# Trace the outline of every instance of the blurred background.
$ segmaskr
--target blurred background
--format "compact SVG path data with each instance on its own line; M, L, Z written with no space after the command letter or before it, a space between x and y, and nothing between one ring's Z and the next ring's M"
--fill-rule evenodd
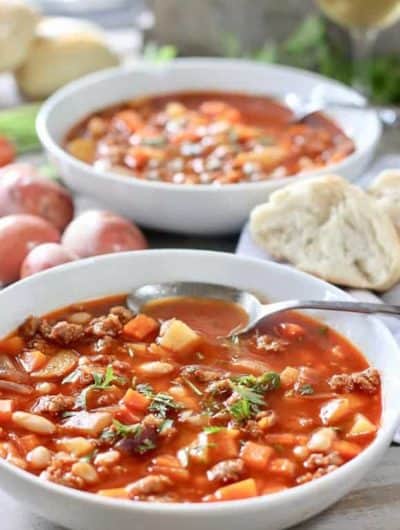
M26 2L42 16L71 17L90 21L105 30L104 38L107 46L123 61L135 60L142 55L148 60L163 61L175 56L200 55L212 55L249 58L259 61L284 63L316 71L357 87L375 102L389 104L400 102L400 33L399 28L400 0L279 0L126 0L34 0ZM16 77L19 90L29 99L39 99L47 96L52 87L40 93L27 89L20 73ZM10 21L1 16L6 4L20 4L23 0L0 0L0 39L6 35ZM23 61L2 69L2 56L7 52L0 45L0 72L24 69ZM46 25L46 34L52 26L52 35L66 32L65 21ZM9 103L11 87L7 97L4 73L0 91L0 106ZM77 71L75 77L85 72ZM38 35L43 37L42 28Z

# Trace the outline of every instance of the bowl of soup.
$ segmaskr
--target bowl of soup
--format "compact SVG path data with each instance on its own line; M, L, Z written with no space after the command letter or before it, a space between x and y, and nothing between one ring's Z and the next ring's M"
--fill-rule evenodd
M307 295L314 299L350 299L345 293L317 279L279 265L212 252L167 250L127 253L80 261L38 274L0 292L0 307L4 308L0 331L0 486L27 507L65 527L107 530L114 525L123 530L137 526L149 530L162 518L165 528L220 528L222 524L238 530L247 524L258 530L265 528L266 519L271 530L288 527L316 514L342 497L372 468L389 445L399 417L400 355L395 341L383 325L374 318L336 313L288 312L277 315L244 336L233 333L247 322L247 315L241 306L214 298L174 298L152 301L135 314L128 306L126 296L135 287L158 282L195 281L227 285L252 291L261 299L274 301Z
M266 199L272 191L292 181L336 171L351 179L359 175L371 159L382 129L374 111L334 106L297 123L290 109L281 102L291 92L305 99L327 93L330 100L360 104L364 101L356 92L333 81L314 74L282 66L257 64L248 61L216 59L180 59L163 65L138 64L130 68L119 68L86 77L61 90L45 103L38 118L38 133L45 148L67 184L75 190L96 197L102 204L133 218L145 227L190 234L223 234L239 230L253 207Z

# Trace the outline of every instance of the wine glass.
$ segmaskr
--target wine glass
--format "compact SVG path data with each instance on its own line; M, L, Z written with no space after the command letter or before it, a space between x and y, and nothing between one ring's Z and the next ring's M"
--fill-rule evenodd
M379 31L397 22L400 18L400 0L316 0L316 2L328 18L349 30L352 46L353 74L353 86L362 92L367 95L367 85L365 77L365 61L371 56L371 52Z

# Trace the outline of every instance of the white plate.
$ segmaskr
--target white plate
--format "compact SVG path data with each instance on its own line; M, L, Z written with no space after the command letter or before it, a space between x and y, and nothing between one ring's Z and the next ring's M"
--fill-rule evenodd
M382 423L375 440L357 457L329 475L304 485L267 496L239 501L204 504L160 504L109 499L46 482L0 459L0 486L10 495L34 511L60 525L77 530L154 530L162 526L163 530L215 530L228 529L278 530L295 524L321 511L346 494L379 460L389 445L399 416L400 406L400 353L394 340L385 327L374 318L330 312L320 315L324 320L347 337L363 351L368 360L381 371L383 386L383 409ZM16 283L0 292L0 336L4 336L18 325L30 314L41 314L78 301L129 291L133 287L149 283L182 280L220 283L257 291L272 300L307 297L317 299L350 299L348 295L333 286L302 273L276 264L227 254L201 251L161 250L116 254L79 261L41 273Z
M277 65L262 65L244 60L200 59L179 59L162 65L142 63L126 68L121 67L90 75L72 83L55 94L42 106L37 122L37 128L40 139L50 158L57 166L66 184L76 191L95 197L111 209L132 218L145 227L181 233L201 235L231 233L239 230L253 207L266 199L271 192L291 181L293 177L254 183L243 183L220 186L210 185L197 185L193 186L145 181L99 170L70 156L62 147L65 136L72 126L92 112L122 101L140 96L186 90L208 90L242 92L253 94L286 94L294 91L302 97L310 97L314 94L326 94L331 99L359 103L364 101L356 92L336 82L309 72ZM363 110L336 110L328 113L355 142L356 149L354 153L341 162L324 169L294 177L299 181L324 173L336 172L350 179L357 177L369 163L381 134L381 126L375 112Z

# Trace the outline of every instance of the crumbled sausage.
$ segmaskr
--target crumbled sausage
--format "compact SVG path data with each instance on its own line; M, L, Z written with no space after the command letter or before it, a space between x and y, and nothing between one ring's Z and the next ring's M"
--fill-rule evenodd
M114 314L108 314L110 315L98 317L92 320L87 328L87 332L96 337L106 337L104 336L116 337L121 331L123 326L118 316Z
M228 379L224 379L212 382L206 387L205 392L206 395L210 395L224 399L228 398L232 393L233 389L232 382Z
M41 322L42 321L38 318L30 315L20 327L19 330L23 337L27 339L29 339L33 338L39 329Z
M79 477L75 475L71 472L72 465L77 462L77 458L70 454L62 452L59 452L54 455L50 464L45 471L42 472L40 477L58 484L78 489L82 489L84 486L84 481Z
M236 459L230 459L219 462L207 471L207 476L210 481L216 481L224 483L234 482L240 479L244 472L245 466L243 460L238 458Z
M241 431L248 435L249 436L255 439L257 439L263 436L264 435L264 431L263 430L256 421L252 420L248 420L245 425L241 426Z
M334 375L329 379L328 383L332 390L340 392L350 392L357 390L370 394L376 393L380 384L380 377L378 371L375 369L370 367L362 371L349 374L338 374Z
M147 497L150 495L162 493L169 487L173 485L171 479L164 475L150 475L134 482L127 486L128 495L132 499L142 499Z
M52 326L47 323L48 322L43 321L40 328L42 335L51 340L59 344L64 345L68 345L79 340L79 339L83 337L84 333L82 325L70 323L66 321L60 321Z
M96 353L106 355L110 354L113 350L115 346L115 342L113 338L111 336L107 335L105 336L100 338L94 343L93 348L93 349Z
M331 465L339 466L343 464L344 462L341 456L336 452L332 452L326 455L323 455L319 453L314 453L310 454L306 461L303 463L304 467L311 470L315 470L321 467L327 467Z
M66 396L62 394L56 395L49 395L40 397L33 405L31 409L33 413L47 413L52 415L56 415L60 413L73 408L74 404L74 398L71 396Z
M194 378L197 381L201 383L207 383L219 380L226 377L226 373L219 370L214 370L205 368L201 366L191 365L189 366L185 366L181 371L181 375Z
M110 314L112 315L116 315L119 319L122 324L126 323L133 318L134 315L132 311L127 308L123 306L115 306L110 309Z

